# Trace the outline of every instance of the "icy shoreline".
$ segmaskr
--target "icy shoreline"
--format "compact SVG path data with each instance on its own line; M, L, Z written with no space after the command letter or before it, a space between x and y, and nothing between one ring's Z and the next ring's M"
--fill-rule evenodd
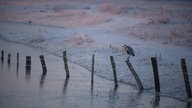
M143 84L146 93L147 92L154 93L154 87L152 69L150 61L150 56L156 56L158 60L160 78L161 88L161 92L162 96L167 96L181 100L185 100L186 96L182 74L179 59L183 57L187 60L188 67L190 79L191 79L191 69L190 65L192 61L190 55L192 55L191 48L187 47L173 47L166 45L157 46L158 44L151 42L147 44L135 39L111 36L104 34L94 34L97 35L102 35L102 39L111 40L106 43L97 36L90 35L94 42L85 41L80 39L80 44L74 45L74 40L69 41L71 33L76 32L74 36L79 42L78 37L84 38L85 34L91 32L85 30L83 34L80 30L69 30L50 27L34 25L15 23L11 23L1 22L1 36L11 41L17 42L32 46L39 47L50 53L54 54L61 57L62 55L62 51L67 50L67 54L70 61L85 67L89 70L91 70L91 60L92 54L95 54L95 71L97 75L107 79L112 80L112 71L109 59L109 55L113 55L117 66L118 81L127 84L134 86L136 89L136 83L134 79L128 69L125 63L126 58L126 54L121 48L122 43L130 42L130 45L135 49L136 57L130 59L139 76ZM109 48L110 44L113 44L111 48ZM182 51L184 53L178 53ZM146 52L146 48L148 49Z
M135 108L141 108L145 107L148 108L152 108L156 107L163 108L171 107L178 108L185 107L189 108L191 104L186 102L180 101L176 99L171 98L162 96L160 100L155 100L155 96L150 93L143 92L141 93L137 90L128 85L120 84L118 88L114 90L114 85L112 81L109 81L99 77L95 76L94 87L91 91L90 84L90 74L87 74L87 69L75 64L69 62L69 65L71 77L67 80L64 78L65 74L63 71L63 60L60 58L45 52L41 49L35 48L30 46L2 40L0 38L0 49L4 49L6 54L8 53L15 54L20 51L20 64L18 72L15 72L16 66L16 57L12 56L11 66L7 69L7 63L1 64L0 70L1 70L0 87L1 85L0 94L0 107L12 108L13 106L16 108L29 108L33 107L40 108L66 107L77 107L108 108L128 108L126 107ZM30 77L25 77L25 55L31 55L33 59L32 60L32 69ZM41 54L45 55L48 71L47 75L42 80L41 73L41 68L39 58L38 58Z
M181 58L185 57L189 73L190 84L192 85L192 56L192 13L192 2L176 0L172 1L140 0L135 1L129 0L69 0L21 0L4 0L0 2L0 36L8 40L40 48L48 52L56 55L62 58L62 52L66 50L70 61L91 70L91 58L94 53L95 55L95 73L99 76L109 80L113 80L111 64L109 58L113 54L117 67L117 77L119 82L131 85L136 89L138 89L136 83L131 73L125 63L127 56L123 51L121 46L125 44L130 45L134 50L136 56L131 58L131 62L142 82L146 93L147 92L154 93L154 83L151 62L150 58L156 56L159 68L159 73L161 88L161 95L175 98L181 100L186 100L186 95L180 61Z

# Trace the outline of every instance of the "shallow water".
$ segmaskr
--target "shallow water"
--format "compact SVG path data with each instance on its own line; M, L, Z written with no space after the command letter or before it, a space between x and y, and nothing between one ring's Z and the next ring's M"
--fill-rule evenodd
M141 93L133 88L127 85L119 84L119 87L115 90L113 82L95 76L94 88L91 91L91 85L90 72L83 68L77 65L73 64L69 62L70 78L65 80L65 74L63 62L62 58L57 57L49 54L38 48L28 47L28 46L0 40L0 50L4 50L5 52L4 60L1 64L0 69L0 107L3 108L60 108L62 107L67 108L77 108L81 107L86 108L123 108L130 107L144 108L142 107L151 108L156 107L165 108L163 107L172 108L190 108L190 104L166 97L161 97L160 101L155 101L154 95L145 92ZM40 55L44 55L47 67L47 74L43 76L42 71L41 64L39 58ZM26 72L25 67L25 60L26 56L31 56L32 60L31 68L31 72ZM11 63L9 66L7 62L7 57L8 53L11 53ZM19 64L17 67L16 59L16 55L18 51L20 55L19 58Z
M16 108L28 108L26 107L42 108L73 107L92 107L101 106L103 107L114 106L114 104L110 105L108 101L110 101L109 97L113 91L113 83L108 81L101 83L96 81L95 84L96 90L91 91L89 74L87 70L70 63L69 62L69 66L71 77L70 79L65 79L65 73L62 58L57 57L44 52L40 49L26 46L19 44L12 43L0 40L0 49L5 51L4 54L4 60L1 64L0 73L0 106L3 108L12 108L13 106ZM44 55L48 71L46 76L42 76L42 70L39 58L39 55ZM25 67L25 56L31 56L32 61L31 68L31 72L26 72ZM8 53L11 53L11 63L9 66L7 62L7 57ZM16 55L18 51L20 55L19 58L19 66L17 66L16 61ZM110 85L109 87L104 87L104 85ZM95 80L99 79L96 76ZM92 102L96 100L98 102Z

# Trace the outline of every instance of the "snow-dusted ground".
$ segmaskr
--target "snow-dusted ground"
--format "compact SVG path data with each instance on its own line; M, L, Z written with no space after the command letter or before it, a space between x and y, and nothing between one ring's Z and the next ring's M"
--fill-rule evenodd
M91 70L91 58L94 53L95 55L95 73L100 76L113 81L112 70L109 57L113 54L117 67L117 75L119 82L131 85L136 88L136 83L131 73L125 63L127 56L121 47L123 44L127 44L134 48L136 56L131 58L131 62L140 78L143 84L145 91L143 92L149 92L154 93L154 84L153 75L150 57L156 56L158 61L161 90L161 94L164 96L168 96L182 100L187 98L180 63L180 58L186 58L191 86L192 84L192 46L191 48L192 42L192 24L191 26L192 17L191 13L192 9L192 2L179 2L153 1L149 2L143 1L136 1L136 2L124 0L110 2L110 0L92 0L79 1L71 0L73 1L58 0L57 2L49 0L43 0L38 2L33 0L23 1L25 0L12 0L8 1L0 1L1 6L0 11L1 15L0 30L0 37L13 41L42 48L48 52L52 53L58 56L62 56L62 51L67 50L67 56L71 62L76 63Z

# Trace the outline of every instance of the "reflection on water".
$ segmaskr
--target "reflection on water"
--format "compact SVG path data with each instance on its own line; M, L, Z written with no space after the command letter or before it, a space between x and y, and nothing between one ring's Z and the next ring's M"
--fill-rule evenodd
M4 61L2 59L1 62L1 68L3 68Z
M118 87L116 86L111 90L109 92L110 101L109 104L109 108L115 108L117 106L115 106L118 98L119 98L117 90Z
M151 102L153 108L159 108L160 96L155 95Z
M68 99L66 93L67 95L67 89L69 81L69 77L68 79L67 76L64 82L63 89L63 93L64 99L63 100L64 106L62 107L66 107L65 104L66 104Z
M66 78L64 83L63 90L63 94L65 95L67 91L67 87L69 82L69 78Z
M31 74L31 70L26 70L26 72L25 77L28 82L30 79Z
M91 94L90 105L91 103L90 108L93 108L94 98L93 88L91 88L91 92L90 92ZM91 87L93 86L92 84Z
M114 103L115 101L118 96L117 89L118 87L115 86L113 90L110 90L110 98Z
M187 104L186 108L192 108L192 103L187 103Z
M43 88L46 76L46 74L42 74L40 80L40 88Z
M7 66L8 66L8 69L10 69L11 65L9 62Z
M44 70L43 68L43 70L40 81L40 88L43 88L45 79L47 72L47 70Z
M19 64L17 64L16 70L16 74L18 77L19 71Z

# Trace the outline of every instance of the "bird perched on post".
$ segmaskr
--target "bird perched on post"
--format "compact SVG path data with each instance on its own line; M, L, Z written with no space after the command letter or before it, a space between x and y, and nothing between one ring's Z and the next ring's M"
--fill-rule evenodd
M129 56L128 57L126 61L129 61L131 55L134 56L135 56L135 54L133 50L130 46L126 45L124 45L122 46Z

